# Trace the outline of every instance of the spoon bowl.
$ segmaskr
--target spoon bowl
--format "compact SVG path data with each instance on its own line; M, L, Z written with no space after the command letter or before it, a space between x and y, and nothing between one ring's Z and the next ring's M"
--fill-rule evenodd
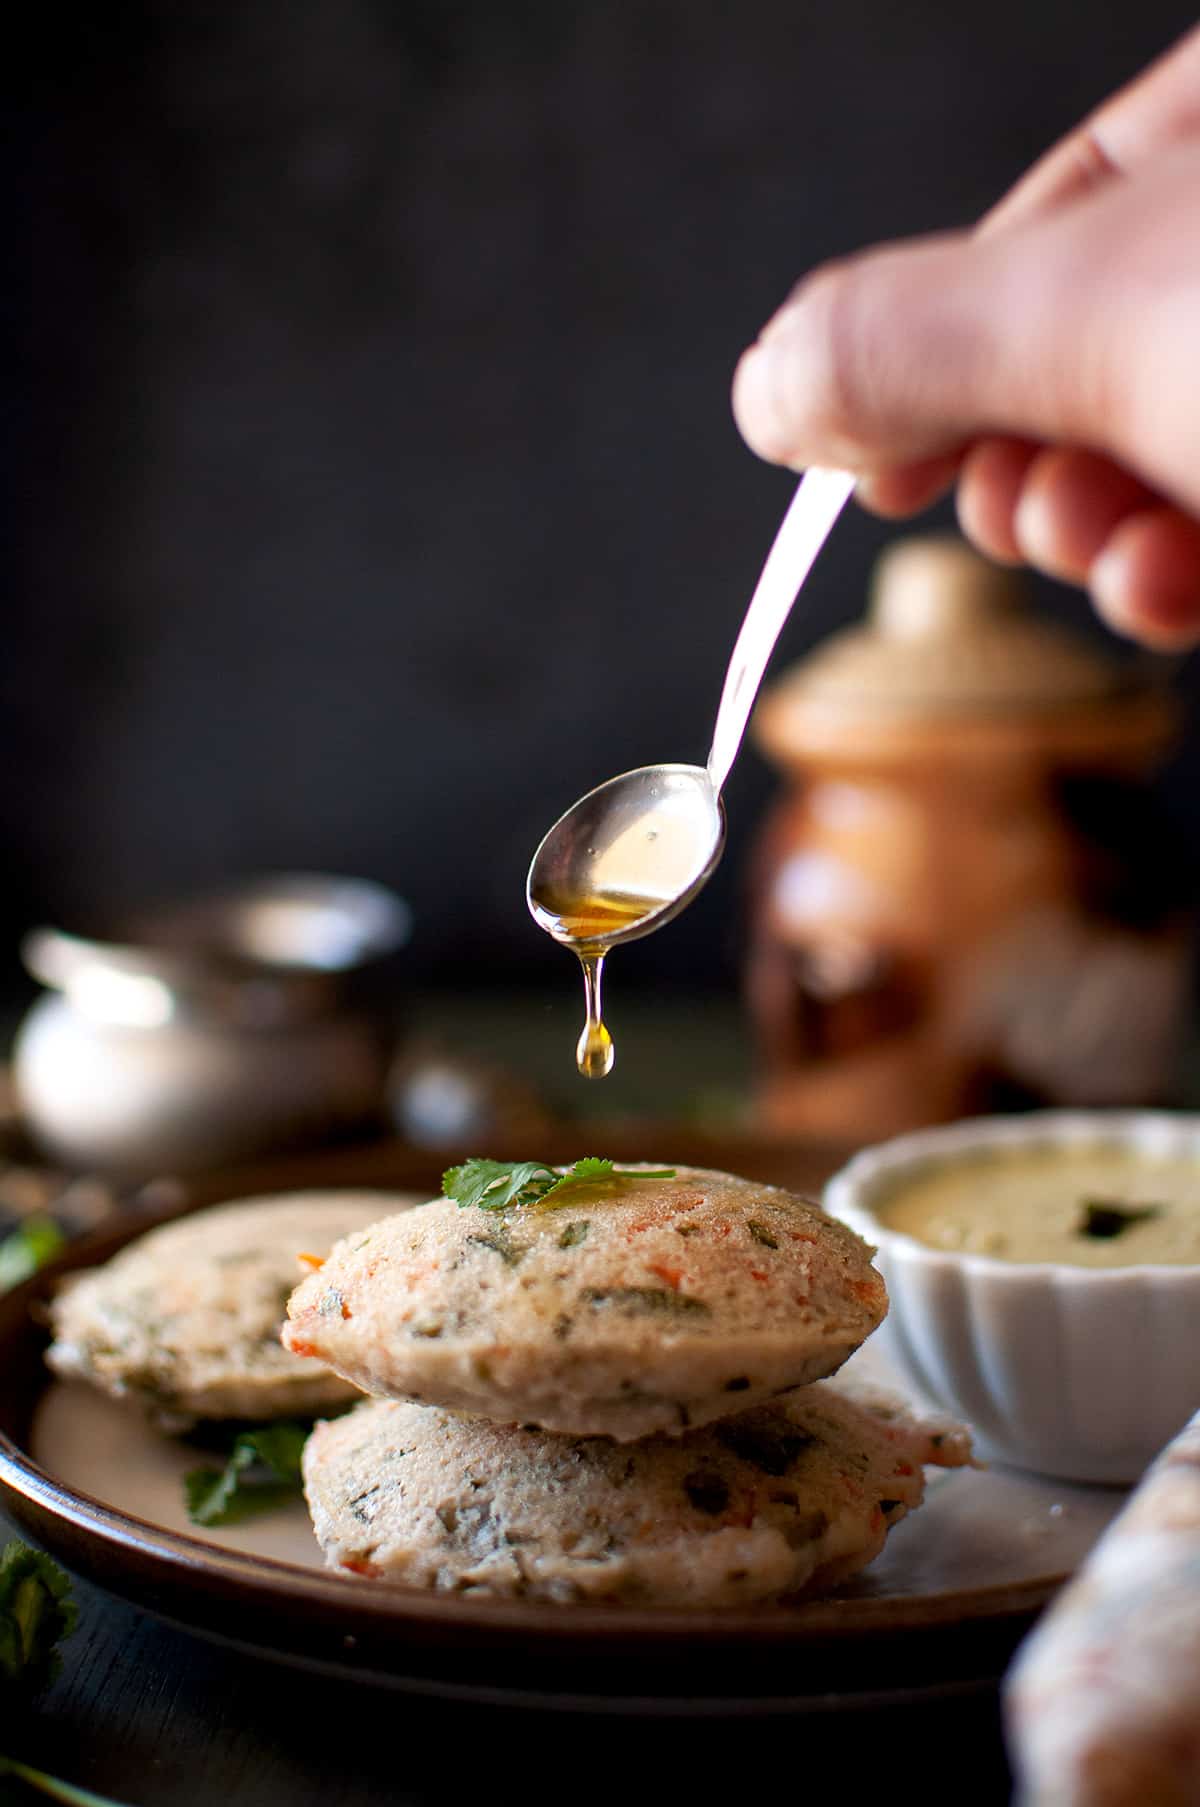
M725 838L725 811L706 767L676 763L646 766L610 779L583 796L550 828L533 857L527 880L527 903L536 923L555 939L573 947L605 951L658 929L688 904L712 874L722 854Z
M707 765L665 764L639 768L603 783L585 795L554 824L537 849L527 876L526 901L536 924L580 958L585 984L586 1020L577 1049L578 1070L587 1078L604 1077L613 1065L612 1041L601 1016L601 978L605 957L613 947L651 933L676 916L693 899L716 867L724 846L725 820L720 794L738 751L768 659L802 582L854 486L847 473L814 469L805 474L776 536L742 624L726 674Z

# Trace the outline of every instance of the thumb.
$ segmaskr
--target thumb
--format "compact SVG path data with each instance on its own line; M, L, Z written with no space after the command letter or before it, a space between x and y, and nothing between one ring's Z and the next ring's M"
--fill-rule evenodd
M1190 145L1149 170L1076 203L992 234L950 234L882 248L822 269L802 283L739 364L734 387L734 410L745 439L763 458L795 467L822 464L864 472L941 456L984 434L1008 434L1042 442L1079 444L1107 453L1186 506L1200 507L1195 421L1200 410L1200 364L1195 341L1200 312L1200 247L1188 227L1200 178L1200 149Z

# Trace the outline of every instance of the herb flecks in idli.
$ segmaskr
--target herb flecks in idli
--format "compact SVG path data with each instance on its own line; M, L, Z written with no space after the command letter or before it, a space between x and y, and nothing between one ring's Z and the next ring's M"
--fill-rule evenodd
M291 1300L283 1340L293 1352L323 1361L367 1392L577 1435L607 1435L626 1442L663 1431L675 1435L831 1374L885 1316L887 1295L866 1243L815 1204L781 1189L702 1169L680 1168L666 1174L646 1168L573 1180L556 1195L498 1211L439 1199L342 1241L320 1271L302 1283ZM332 1287L342 1302L335 1312L324 1306Z
M410 1195L373 1191L293 1194L241 1201L197 1212L142 1235L103 1266L71 1278L53 1302L50 1314L55 1337L46 1358L58 1375L86 1380L110 1395L139 1401L165 1426L178 1430L199 1419L257 1419L313 1415L352 1401L359 1390L315 1360L300 1361L280 1346L279 1329L300 1269L300 1253L319 1260L341 1238L415 1202Z
M425 1588L563 1601L616 1600L637 1605L719 1607L828 1590L877 1557L891 1528L922 1501L925 1463L959 1467L970 1460L969 1436L944 1416L918 1416L896 1397L862 1397L836 1379L755 1410L727 1424L623 1447L607 1438L566 1438L395 1402L375 1401L315 1430L304 1455L305 1486L316 1533L330 1567Z

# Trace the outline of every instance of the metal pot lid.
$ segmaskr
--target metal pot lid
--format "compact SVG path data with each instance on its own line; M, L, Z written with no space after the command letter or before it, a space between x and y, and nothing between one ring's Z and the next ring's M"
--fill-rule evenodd
M67 993L74 1005L92 1018L139 1027L159 1027L185 1013L249 1027L269 1027L331 1011L357 977L374 973L407 943L412 916L406 901L373 881L316 873L287 873L263 876L191 901L143 913L85 934L49 925L32 929L21 942L21 956L28 972L46 986Z

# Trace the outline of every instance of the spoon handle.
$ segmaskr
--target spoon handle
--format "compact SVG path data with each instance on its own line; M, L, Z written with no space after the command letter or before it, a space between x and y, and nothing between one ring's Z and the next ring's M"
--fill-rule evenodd
M732 653L720 701L707 768L714 791L719 794L736 757L761 681L775 644L800 589L837 518L853 490L855 479L845 472L814 467L804 474L768 555Z

